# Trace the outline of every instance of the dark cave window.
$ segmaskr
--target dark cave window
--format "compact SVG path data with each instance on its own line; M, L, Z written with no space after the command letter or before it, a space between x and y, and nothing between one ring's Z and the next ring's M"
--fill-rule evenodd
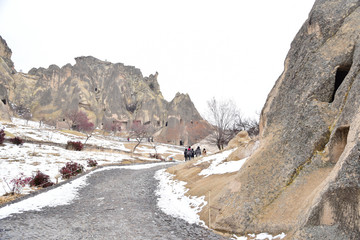
M168 126L168 122L166 122L165 124L166 128Z
M341 127L337 128L333 136L331 149L330 150L330 162L334 164L338 161L345 148L347 143L347 139L349 130L349 126L339 126Z
M338 89L345 78L349 72L350 68L350 66L342 66L337 69L335 77L334 89L330 102L331 104L334 101L335 95Z
M6 99L2 99L1 101L2 101L5 106L6 104Z
M95 90L96 93L98 89L97 88L93 89Z
M149 86L152 91L154 91L155 87L153 83L150 83Z

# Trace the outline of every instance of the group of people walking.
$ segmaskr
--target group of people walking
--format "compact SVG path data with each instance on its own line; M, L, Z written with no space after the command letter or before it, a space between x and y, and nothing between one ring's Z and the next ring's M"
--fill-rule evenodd
M206 150L204 147L202 152L199 145L196 149L195 151L190 145L188 148L185 148L184 153L184 155L185 161L190 160L192 159L190 158L198 157L202 155L202 154L206 155Z

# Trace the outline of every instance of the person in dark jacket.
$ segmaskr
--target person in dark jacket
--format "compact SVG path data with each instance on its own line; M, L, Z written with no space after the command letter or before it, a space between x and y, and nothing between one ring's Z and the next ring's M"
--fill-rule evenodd
M191 160L192 154L190 145L187 150L188 161L189 160Z
M196 150L195 151L196 158L197 157L201 156L201 150L199 146L198 146Z
M186 162L187 160L187 148L185 148L184 152L184 156Z

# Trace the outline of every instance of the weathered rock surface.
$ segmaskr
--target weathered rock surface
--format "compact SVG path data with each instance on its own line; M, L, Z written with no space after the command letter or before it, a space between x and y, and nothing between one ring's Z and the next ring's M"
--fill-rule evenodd
M13 74L15 73L13 61L12 63L11 58L12 53L5 40L0 36L0 101L0 119L5 120L10 120L10 115L9 108L5 105L8 100L8 92L7 90L13 82Z
M217 185L213 187L220 190L211 199L211 227L219 231L234 232L238 234L268 232L275 234L285 232L288 239L360 239L360 96L360 2L356 0L317 0L314 5L306 21L293 41L285 62L284 71L269 94L261 115L260 130L260 146L248 159L236 175L219 175L217 180L211 179L212 183L222 182L221 188ZM188 170L183 169L182 176L189 176L191 172L196 173L202 169L200 165L195 168L188 166ZM206 187L206 180L200 179L197 184L191 183L193 192L201 185ZM207 216L204 211L201 216Z
M359 112L360 70L359 46L360 26L360 1L316 1L306 21L294 40L285 62L285 69L270 93L261 115L261 147L246 163L239 173L236 180L242 185L237 192L231 192L225 188L222 195L228 198L219 204L224 211L216 219L216 226L219 230L247 232L271 231L275 233L282 231L288 232L296 231L299 237L308 239L315 228L325 236L332 232L340 232L350 238L360 237L359 194L360 175L358 122L360 118ZM239 203L229 213L225 206L235 202ZM329 228L337 230L328 231ZM334 240L337 236L331 236Z
M30 111L34 119L43 120L51 120L59 124L66 119L66 112L72 109L85 111L95 125L101 127L104 123L109 121L118 122L123 129L128 129L134 121L152 125L156 129L161 130L159 138L166 142L179 143L180 139L185 143L189 142L187 128L179 127L181 122L184 126L192 122L203 122L189 96L184 94L179 94L169 103L163 98L157 78L159 73L144 77L139 69L119 63L114 64L106 61L102 61L93 57L78 57L74 66L68 64L62 67L52 65L47 68L32 68L28 74L16 73L11 60L11 51L4 40L0 37L0 96L4 104L8 103L12 108L20 106ZM0 104L0 117L7 118L6 111L1 111L4 106ZM166 134L168 122L172 129L173 134Z

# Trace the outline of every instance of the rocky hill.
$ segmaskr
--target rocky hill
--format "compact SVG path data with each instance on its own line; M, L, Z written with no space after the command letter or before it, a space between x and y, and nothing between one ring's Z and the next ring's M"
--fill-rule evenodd
M134 121L144 124L149 124L160 131L158 135L160 140L180 144L180 141L191 144L197 138L202 138L203 134L192 136L188 131L191 124L195 122L206 128L207 124L201 117L187 94L177 94L171 102L167 102L163 97L157 80L158 72L145 78L139 69L119 63L114 64L106 61L102 61L93 57L78 57L74 66L68 64L62 67L52 65L47 68L32 69L26 74L16 72L11 57L11 50L1 37L0 42L0 98L2 102L0 107L2 119L8 119L13 109L19 109L27 111L32 114L33 119L51 121L59 126L64 126L67 111L71 109L84 111L95 125L101 128L105 123L110 121L118 123L123 130L127 130ZM166 134L168 125L171 129L172 134Z
M210 201L207 191L211 191L211 213L206 209L201 213L202 218L218 231L242 234L262 232L277 234L285 231L288 239L359 239L360 235L360 139L360 97L360 51L360 2L352 0L339 0L323 1L317 0L314 5L307 19L293 41L285 62L284 70L269 94L261 115L261 127L260 145L252 155L237 153L239 159L249 156L240 170L236 173L206 179L197 175L204 166L189 163L172 168L169 172L177 172L178 178L190 182L191 189L190 193L199 196L204 195ZM243 153L248 153L253 149L253 145L246 141Z

